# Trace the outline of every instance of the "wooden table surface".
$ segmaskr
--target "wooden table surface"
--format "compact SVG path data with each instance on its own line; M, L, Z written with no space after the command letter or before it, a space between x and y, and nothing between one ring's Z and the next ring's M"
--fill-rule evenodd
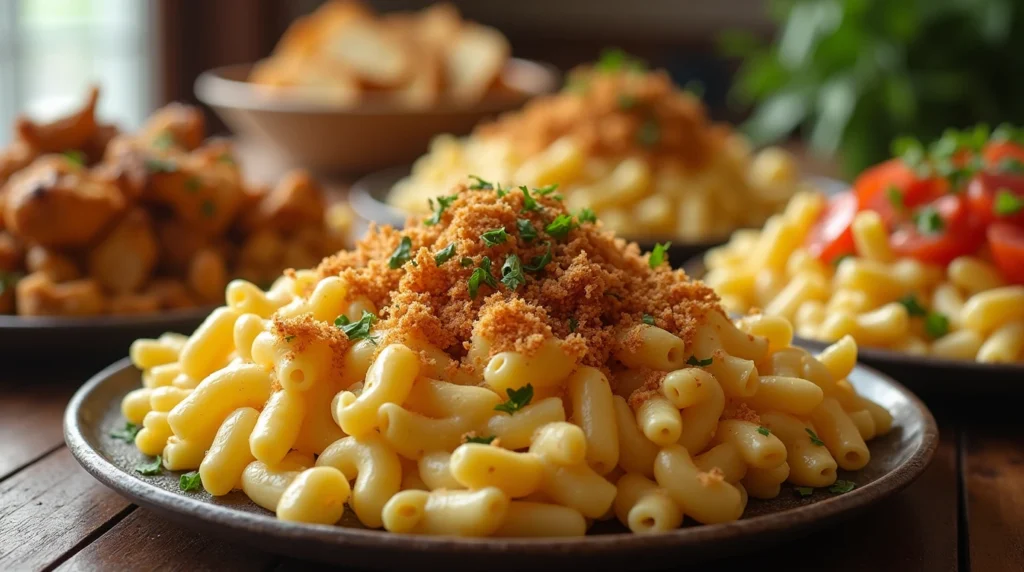
M219 540L166 521L146 509L139 508L95 480L79 466L63 443L61 414L74 390L103 364L77 361L58 369L9 367L0 376L0 509L0 570L279 570L303 568L310 564ZM920 479L904 491L850 519L761 552L714 563L708 570L761 570L767 562L801 570L821 570L824 562L833 571L1024 571L1024 421L1016 414L1013 399L1007 406L1001 409L988 403L932 402L932 407L941 427L941 442L935 460Z

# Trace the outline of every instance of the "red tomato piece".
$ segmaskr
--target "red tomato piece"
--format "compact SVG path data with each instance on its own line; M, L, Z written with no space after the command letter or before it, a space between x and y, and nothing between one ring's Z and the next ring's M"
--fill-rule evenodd
M919 178L914 171L899 159L892 159L867 170L858 178L854 185L862 209L876 211L887 227L891 228L904 218L909 210L929 202L945 193L949 183L942 177ZM890 195L890 188L900 192L896 203Z
M923 233L913 224L904 224L890 236L890 245L898 255L911 257L922 261L945 266L956 257L975 253L985 241L985 227L979 223L971 215L965 198L954 195L946 195L931 203L942 220L942 229L935 233Z
M1024 162L1024 148L1012 142L1006 141L1002 142L996 142L990 143L984 148L983 155L986 164L990 166L997 166L1003 159L1010 158Z
M995 212L996 195L1003 190L1024 198L1024 177L1011 174L998 174L983 172L976 175L968 185L967 198L972 215L981 224L989 224L996 221L1005 221L1024 226L1024 211L1009 215L1000 215Z
M805 245L810 253L826 263L832 263L836 258L848 254L853 254L855 249L851 226L859 207L858 197L852 193L841 193L831 198L827 208L811 230L806 240Z
M1009 281L1018 284L1024 284L1024 228L1005 223L996 222L989 227L987 231L988 242L995 262L1003 276Z

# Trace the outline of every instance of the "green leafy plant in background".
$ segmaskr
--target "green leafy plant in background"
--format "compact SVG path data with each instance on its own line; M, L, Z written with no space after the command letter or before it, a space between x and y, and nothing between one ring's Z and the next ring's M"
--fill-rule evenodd
M775 0L770 3L772 17L780 24L778 37L768 46L749 34L729 31L720 38L724 54L743 59L731 95L739 102L755 106L743 128L756 144L768 144L800 131L813 151L828 155L838 152L847 177L888 157L891 140L904 134L928 141L939 137L947 127L964 127L981 122L1024 124L1024 3L1019 0Z

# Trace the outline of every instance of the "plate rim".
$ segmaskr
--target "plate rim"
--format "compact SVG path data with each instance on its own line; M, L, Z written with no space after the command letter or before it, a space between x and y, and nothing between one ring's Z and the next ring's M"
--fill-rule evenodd
M168 513L168 518L188 523L195 527L212 527L259 532L258 536L269 535L275 539L300 539L320 546L349 547L365 550L399 549L440 556L450 552L518 552L523 556L572 553L578 551L601 554L689 548L698 549L702 544L753 538L792 529L805 529L817 523L831 522L871 505L902 490L919 478L932 462L939 443L939 430L933 414L915 394L887 375L873 368L858 363L857 367L902 395L922 422L920 446L898 466L867 485L845 494L829 497L803 507L726 523L686 527L659 534L616 533L568 538L473 538L413 535L374 530L281 521L268 514L251 513L168 491L124 471L108 460L90 445L77 421L85 400L105 382L132 366L129 358L123 358L98 372L77 391L68 404L63 420L65 440L74 457L94 478L137 504Z
M217 305L203 305L189 308L138 314L105 314L90 316L23 316L15 314L0 314L0 331L68 329L100 328L105 329L135 328L203 319L216 309Z

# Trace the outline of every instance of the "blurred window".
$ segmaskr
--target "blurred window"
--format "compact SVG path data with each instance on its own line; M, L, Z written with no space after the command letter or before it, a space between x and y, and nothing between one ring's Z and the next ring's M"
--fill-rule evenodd
M95 82L102 88L99 113L102 120L116 122L124 129L138 126L152 108L156 92L150 7L152 3L144 0L0 0L0 142L9 142L14 118L21 112L43 121L58 116L80 104L89 85Z

